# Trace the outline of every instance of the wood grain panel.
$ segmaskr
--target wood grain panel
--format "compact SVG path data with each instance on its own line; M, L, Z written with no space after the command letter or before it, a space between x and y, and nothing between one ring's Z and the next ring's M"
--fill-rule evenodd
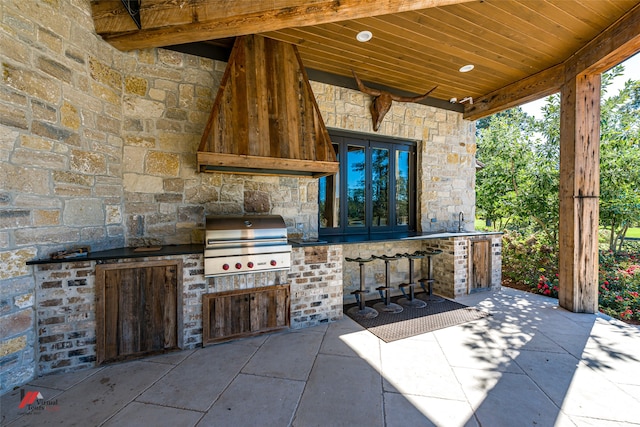
M470 240L471 249L470 266L470 292L479 290L488 289L491 287L491 241L487 239L488 240Z
M247 81L246 62L246 57L252 55L253 42L250 37L245 44L238 50L234 62L229 88L231 92L230 98L224 108L231 121L220 124L232 129L231 138L226 139L223 146L226 152L243 155L250 155L249 151L247 130L249 125L248 109L247 105L249 101L249 86Z
M600 74L594 75L582 75L565 83L561 96L560 149L560 185L559 189L560 203L559 232L559 305L571 311L576 312L596 313L598 308L598 243L599 187Z
M113 358L122 355L130 355L138 353L140 348L140 331L138 321L141 317L141 305L138 278L138 269L129 268L123 270L116 277L120 282L113 285L119 286L118 299L112 302L117 305L108 305L107 316L117 317L117 324L118 334L116 342L118 351L116 355L112 355ZM106 281L112 280L111 276L107 274Z
M337 172L338 166L333 150L329 151L331 142L295 47L291 45L257 36L246 36L238 39L235 44L198 151L198 164L201 171L215 170L223 173L231 167L251 169L251 173L264 169L289 171L316 177ZM236 156L235 161L229 162L229 156ZM318 151L317 146L326 147Z
M228 341L242 337L251 336L288 328L290 323L290 306L289 285L275 285L250 289L221 292L203 295L203 345Z
M222 0L192 1L186 8L184 3L164 0L145 0L141 5L142 30L138 30L119 0L104 0L99 2L91 2L96 32L120 50L128 50L164 46L212 39L251 34L294 26L306 26L355 18L454 4L471 0L393 0L378 2L358 0L314 0L300 1L294 0L252 1L234 1Z
M181 298L182 264L181 260L144 262L96 265L96 351L98 364L114 361L140 357L173 350L182 347L181 333L182 329Z

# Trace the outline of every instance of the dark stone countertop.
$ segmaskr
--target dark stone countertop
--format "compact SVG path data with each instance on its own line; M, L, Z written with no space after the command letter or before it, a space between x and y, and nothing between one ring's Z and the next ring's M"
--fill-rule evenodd
M438 239L458 237L468 237L485 236L503 234L499 232L490 232L471 231L467 232L439 232L417 233L392 233L365 235L348 235L322 236L318 239L304 241L290 238L289 243L294 247L333 245L365 243L376 243L392 241ZM183 245L165 245L156 250L149 250L131 247L89 252L85 255L59 259L52 259L30 260L25 264L29 265L87 261L97 261L130 258L159 257L192 254L204 254L204 244L185 244Z
M119 248L101 251L89 252L86 255L68 258L56 259L30 260L26 264L28 265L73 262L87 261L96 261L129 258L160 257L166 256L192 254L204 254L204 244L185 244L183 245L169 245L159 246L161 248L157 250L140 250L137 248Z
M290 238L289 243L294 247L330 245L343 244L372 243L376 243L392 241L415 240L441 239L459 237L474 237L496 235L503 234L499 232L467 231L455 232L439 231L441 232L407 233L390 233L350 235L321 236L317 239L304 241Z

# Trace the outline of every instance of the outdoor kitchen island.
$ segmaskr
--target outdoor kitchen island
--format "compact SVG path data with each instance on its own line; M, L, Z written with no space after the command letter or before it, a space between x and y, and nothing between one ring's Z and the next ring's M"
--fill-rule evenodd
M343 316L343 304L353 302L351 291L359 287L358 267L344 261L345 257L408 253L431 248L443 249L443 253L434 259L435 293L452 299L469 292L471 259L487 259L474 255L476 244L490 249L490 282L480 288L494 289L500 285L501 234L470 232L466 233L450 233L398 235L391 239L342 239L334 238L323 241L298 243L290 241L292 246L290 270L231 275L208 278L204 276L204 245L171 245L149 248L121 248L89 253L79 258L28 261L33 266L36 283L36 299L39 303L36 315L38 338L38 369L40 374L89 368L95 365L98 354L96 342L97 324L96 313L97 271L119 269L172 268L177 265L182 276L174 278L179 290L176 305L178 311L175 322L178 338L174 347L185 349L193 348L203 345L203 299L205 295L278 286L289 286L290 327L295 330L337 320ZM375 287L384 282L384 263L377 261L369 264L366 280L367 287L372 289L369 295L376 297ZM407 260L399 260L392 264L392 285L408 280ZM425 266L416 260L416 273L424 276ZM75 339L67 339L67 331L73 331Z

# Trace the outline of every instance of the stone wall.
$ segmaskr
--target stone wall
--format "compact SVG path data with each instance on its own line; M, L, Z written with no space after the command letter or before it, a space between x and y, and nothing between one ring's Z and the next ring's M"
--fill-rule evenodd
M95 318L95 262L85 261L59 264L49 264L37 266L35 270L36 284L36 323L37 339L36 350L37 372L54 372L71 368L75 369L93 367L95 362L96 325Z
M463 119L462 114L414 103L406 103L394 102L377 132L373 131L369 109L371 97L358 91L315 82L310 82L327 127L399 138L418 142L418 225L422 231L457 231L459 212L463 212L466 219L465 230L469 231L474 230L475 206L475 123Z
M448 298L453 298L467 294L468 278L469 273L468 262L469 239L465 237L455 237L457 238L442 239L427 241L426 249L439 249L444 251L440 254L432 257L434 278L436 279L433 286L433 292Z
M205 216L211 214L267 213L283 215L291 233L296 233L295 223L303 223L310 236L317 235L317 181L309 178L266 177L196 173L196 149L226 64L162 49L120 52L95 35L89 0L49 1L24 0L0 2L0 64L2 81L0 87L0 260L4 268L0 273L0 325L4 334L0 350L0 378L3 392L36 375L38 336L36 296L42 285L25 261L46 258L54 251L88 245L92 251L145 244L202 243ZM382 125L379 134L420 141L420 223L424 229L435 224L442 229L456 226L452 221L458 210L473 219L473 123L464 121L460 115L413 103L395 103ZM371 99L360 92L312 82L323 117L329 127L372 133L368 104Z
M291 327L295 329L312 326L336 320L342 317L343 273L342 274L343 250L342 245L332 245L328 246L311 246L299 248L294 248L292 255L292 268L288 275L288 279L291 287Z
M492 271L491 274L491 285L492 289L500 289L502 282L502 235L503 234L492 236L491 243Z

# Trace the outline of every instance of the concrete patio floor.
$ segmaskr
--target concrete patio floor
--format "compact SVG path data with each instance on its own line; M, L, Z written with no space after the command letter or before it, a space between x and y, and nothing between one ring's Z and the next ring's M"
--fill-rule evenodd
M48 425L109 426L418 426L599 426L640 425L640 330L602 315L574 314L557 307L557 300L505 288L496 292L471 295L455 301L488 310L492 317L386 344L348 318L318 327L249 338L196 350L190 350L82 371L39 378L24 386L24 392L39 391L46 402L29 413L19 407L20 389L2 396L1 425L20 426Z

